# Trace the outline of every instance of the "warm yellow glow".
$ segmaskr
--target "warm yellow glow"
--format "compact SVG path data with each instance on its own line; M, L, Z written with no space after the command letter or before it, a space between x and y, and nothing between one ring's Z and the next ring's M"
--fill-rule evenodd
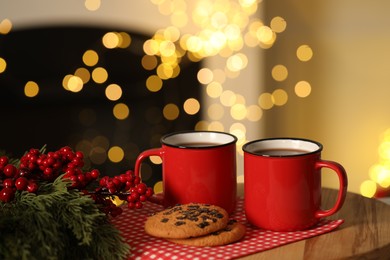
M152 163L155 164L161 164L162 162L162 161L161 157L157 156L150 156L149 158Z
M175 11L171 16L171 21L172 25L173 25L180 28L185 27L188 23L188 15L183 11Z
M384 188L388 188L390 185L390 165L388 164L377 164L370 167L369 172L370 179L372 180Z
M214 121L209 124L208 125L208 129L206 130L213 131L218 131L222 132L224 131L224 127L223 124L219 121Z
M246 105L240 104L236 104L232 106L230 112L231 117L236 120L241 120L245 119L247 114L247 110L245 106Z
M146 81L146 86L148 90L152 92L156 92L160 90L162 88L163 84L161 78L155 75L152 75L148 77Z
M262 118L263 114L263 110L258 106L256 105L252 105L247 108L247 114L246 116L248 120L254 122L258 121Z
M281 33L281 32L285 31L287 24L285 20L281 17L277 16L273 18L270 23L270 26L273 31L277 33Z
M261 108L266 110L271 109L274 105L273 99L271 94L269 93L263 93L259 96L258 100L258 103Z
M70 76L67 82L67 87L66 89L70 90L68 91L76 92L80 92L82 90L83 86L83 82L81 78L76 76Z
M12 22L8 19L3 19L0 23L0 34L8 34L12 29Z
M281 106L287 103L288 99L288 95L286 91L282 89L276 89L272 94L272 100L275 105L280 106Z
M127 105L123 103L119 103L115 105L113 109L113 115L119 120L123 120L127 118L129 116L130 112L130 111Z
M67 75L63 78L62 85L64 89L70 91L68 87L68 83L70 78L74 76L70 74Z
M390 143L389 141L385 141L381 143L378 149L379 156L383 159L386 160L390 160Z
M203 120L202 120L198 122L197 123L195 126L195 130L208 130L208 127L209 123L207 121Z
M224 114L224 108L219 103L216 103L212 104L208 107L207 112L208 117L213 120L221 120Z
M161 181L159 181L155 183L153 187L154 192L155 194L162 193L163 191L163 182Z
M288 72L287 68L283 65L277 65L273 67L271 72L272 74L273 79L277 81L282 81L286 80L287 76L288 76Z
M87 10L91 11L95 11L99 9L101 4L101 0L85 0L85 3L84 4Z
M99 59L99 57L97 53L95 51L91 50L87 50L83 55L82 59L85 65L90 66L95 66L97 63Z
M375 195L377 188L377 186L375 182L371 180L365 180L360 186L360 191L361 195L365 196L366 197L371 198Z
M271 28L267 26L264 25L259 28L258 29L256 33L257 37L260 42L267 43L271 41L272 41L273 36L273 32Z
M222 93L223 89L221 84L217 82L212 82L206 86L206 92L209 97L216 98L220 97L220 96Z
M34 97L38 95L39 91L39 87L37 83L32 81L28 81L25 86L24 89L24 94L28 97Z
M229 107L235 104L236 100L236 95L233 91L229 90L224 90L226 91L223 91L220 97L220 102L225 106Z
M141 63L144 69L148 70L152 70L156 68L158 63L156 56L146 55L142 57Z
M118 47L121 48L126 48L130 46L132 40L130 35L128 33L124 32L120 32L118 35L120 42L119 40Z
M112 146L108 151L108 157L111 162L117 163L122 161L124 157L124 152L122 148L118 146Z
M296 52L296 54L299 60L304 62L308 61L312 58L313 54L313 52L311 48L307 45L303 45L299 46Z
M299 97L304 98L310 95L311 91L311 86L309 82L305 81L299 81L295 86L295 94Z
M248 60L246 56L243 54L241 53L230 56L227 60L227 62L226 67L231 71L238 71L242 70L247 66Z
M105 94L108 99L112 101L115 101L121 98L122 94L122 90L120 86L116 84L111 84L107 86L105 90Z
M85 68L79 68L75 71L74 76L76 76L82 79L83 83L84 84L85 84L89 81L91 76L89 71Z
M202 84L209 84L213 79L213 73L210 69L206 68L203 68L199 70L197 74L198 81Z
M179 109L176 104L170 103L163 108L163 113L164 117L168 120L174 120L178 118L179 114Z
M96 67L92 72L92 78L94 81L95 82L100 84L105 82L108 78L108 74L105 68L101 67Z
M6 61L2 58L0 56L0 73L3 73L6 69L7 65Z
M194 98L188 98L184 103L183 108L186 113L190 115L194 115L198 113L200 109L200 104L198 100Z
M109 49L113 49L119 46L120 42L119 34L118 34L114 32L109 32L105 34L102 39L102 42L105 47Z

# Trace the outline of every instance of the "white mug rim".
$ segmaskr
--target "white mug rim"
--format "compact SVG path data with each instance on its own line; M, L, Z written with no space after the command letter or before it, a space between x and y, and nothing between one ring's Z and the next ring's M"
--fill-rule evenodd
M177 148L192 149L207 149L215 147L220 147L229 145L234 144L238 141L237 137L229 133L216 131L198 131L194 130L192 131L182 131L174 132L164 135L161 139L161 143L164 145ZM211 145L199 146L188 146L178 143L180 139L181 142L188 141L189 136L196 137L195 140L200 142L205 141L203 138L208 137L210 141L218 142L209 144ZM224 137L217 140L212 140L213 138L217 138L219 137ZM192 138L191 141L195 141ZM185 136L187 139L184 140Z
M319 142L308 139L303 138L285 137L279 137L275 138L269 138L254 140L247 143L241 149L246 153L248 153L256 156L281 158L288 157L297 157L304 156L321 152L324 146ZM261 147L266 149L271 147L263 144L269 144L274 143L278 143L278 145L273 145L272 148L300 148L308 151L297 154L282 155L278 155L258 154L253 151ZM306 144L305 149L301 148L303 146L298 144ZM310 149L307 148L308 146L313 147ZM286 144L290 144L292 146L287 146Z

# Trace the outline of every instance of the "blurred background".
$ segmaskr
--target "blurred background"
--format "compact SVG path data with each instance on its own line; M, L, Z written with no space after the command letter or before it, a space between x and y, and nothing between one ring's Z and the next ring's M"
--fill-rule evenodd
M160 136L174 131L195 129L229 132L237 136L238 180L243 182L242 145L253 139L284 136L314 139L324 144L323 159L338 161L346 168L349 178L349 190L370 197L387 196L390 183L390 72L390 18L387 14L390 4L387 0L329 1L257 0L118 0L54 1L0 0L0 149L18 156L31 147L39 148L46 144L49 151L67 145L84 152L91 167L98 168L109 175L116 175L134 166L135 157L142 151L160 145ZM142 165L142 178L149 184L161 189L161 162L157 157ZM328 170L323 170L323 186L336 188L338 184L335 174Z

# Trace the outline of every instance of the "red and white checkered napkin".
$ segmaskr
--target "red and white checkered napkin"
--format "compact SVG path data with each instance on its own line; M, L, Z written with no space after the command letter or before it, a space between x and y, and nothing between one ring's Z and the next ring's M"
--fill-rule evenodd
M113 224L120 230L125 240L131 247L131 255L129 259L173 259L189 259L193 260L208 259L232 259L256 253L287 244L326 233L336 228L344 222L344 220L323 220L313 228L305 231L289 232L275 232L262 230L254 227L247 223L243 207L243 198L237 200L237 211L231 216L247 226L245 237L240 241L229 245L214 247L205 247L201 248L174 244L165 240L152 237L148 235L144 232L144 223L147 216L154 212L162 210L163 207L146 201L142 209L135 210L131 210L126 207L121 215L112 220Z

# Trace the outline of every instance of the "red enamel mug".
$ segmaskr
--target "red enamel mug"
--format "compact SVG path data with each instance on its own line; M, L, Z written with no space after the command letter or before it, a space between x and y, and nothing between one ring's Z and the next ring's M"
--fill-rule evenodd
M236 146L237 138L230 134L221 132L205 131L188 131L172 133L161 137L161 148L156 148L144 151L136 158L135 173L139 174L141 164L143 160L151 156L159 156L162 160L162 171L163 193L155 198L160 198L157 202L165 206L170 206L178 204L195 203L203 203L220 206L230 213L234 211L235 207L237 187L236 176Z
M329 216L337 212L343 205L347 191L347 176L344 168L337 162L322 160L321 153L323 146L319 143L311 140L290 138L274 138L251 141L243 146L244 156L244 204L247 221L259 228L276 231L294 231L307 229L316 224L321 218ZM321 209L321 171L324 167L329 168L337 174L339 181L338 197L332 209Z

